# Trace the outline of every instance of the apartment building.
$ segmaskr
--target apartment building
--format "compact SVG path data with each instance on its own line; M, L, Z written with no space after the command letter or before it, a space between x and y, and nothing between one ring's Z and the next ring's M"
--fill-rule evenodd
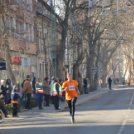
M5 21L7 29L7 33L9 37L10 56L10 62L14 73L16 77L17 82L19 83L20 81L20 76L23 75L24 79L26 74L32 75L36 75L37 65L37 46L36 41L37 43L36 32L36 14L35 7L36 1L34 0L15 0L15 1L11 3L9 2L7 6L6 4L5 10L7 10L5 13L6 18L4 19L7 21ZM24 67L21 66L21 58L23 58L24 57L29 57L30 59L30 66L25 68L27 69L25 70L24 71ZM0 58L4 58L5 60L5 52L4 50L2 38L2 33L0 36ZM7 71L1 71L1 78L7 79L9 77ZM0 22L0 26L2 29L2 19Z
M51 13L44 8L41 3L37 1L36 3L36 7L37 23L37 35L38 41L37 39L38 48L37 65L38 70L37 71L37 76L41 78L43 80L46 76L50 78L51 70L51 41Z
M36 5L37 23L37 35L38 41L37 39L38 48L37 65L38 70L37 71L37 76L41 78L43 80L46 76L49 77L49 80L52 76L52 69L54 65L52 64L53 60L52 55L54 52L54 51L58 52L58 45L60 44L61 38L61 28L58 23L59 22L55 22L56 28L57 29L53 29L53 31L56 30L55 33L55 35L53 35L52 30L52 22L51 20L53 16L51 16L51 13L45 9L40 2L36 1ZM56 37L55 44L55 49L53 52L54 47L52 47L52 43L55 41L52 41L52 36L54 36Z

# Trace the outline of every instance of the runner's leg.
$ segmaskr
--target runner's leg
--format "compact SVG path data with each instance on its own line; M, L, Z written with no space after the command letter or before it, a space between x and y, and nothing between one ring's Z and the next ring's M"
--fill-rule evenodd
M71 100L68 100L68 106L70 111L70 115L72 115L72 109Z
M73 111L72 116L74 116L75 112L75 104L77 100L77 97L74 97L72 100Z

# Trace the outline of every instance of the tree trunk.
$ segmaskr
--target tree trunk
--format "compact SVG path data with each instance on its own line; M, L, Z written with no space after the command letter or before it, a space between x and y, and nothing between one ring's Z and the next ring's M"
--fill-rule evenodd
M106 83L107 79L106 80L107 74L107 67L106 67L104 72L103 79L103 87L106 87Z
M78 81L79 85L79 89L81 94L83 94L82 79L81 81L82 77L79 71L79 68L80 64L74 64L73 67L73 79L77 81Z
M97 70L94 78L94 90L97 90L98 84L98 72Z
M58 78L62 78L63 73L62 68L63 70L63 66L65 54L65 45L67 34L67 27L64 27L62 30L62 35L61 44L60 44L58 49L56 50L58 50L57 53L57 76Z
M78 80L80 93L83 94L84 92L83 88L83 84L81 83L83 83L82 76L79 70L78 72Z
M83 92L82 80L80 79L82 79L81 72L80 74L79 69L80 65L84 59L85 55L85 52L81 52L81 54L78 58L76 62L73 66L73 79L78 81L79 83L79 88L81 95Z

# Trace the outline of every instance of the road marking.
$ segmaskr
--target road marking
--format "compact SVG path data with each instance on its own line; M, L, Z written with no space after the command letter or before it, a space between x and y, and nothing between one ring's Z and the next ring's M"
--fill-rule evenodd
M129 104L129 105L133 105L132 104L134 97L134 92L133 95Z
M117 134L121 134L123 131L125 127L129 113L131 109L131 106L133 102L134 98L134 92L130 101L129 106L127 112L128 110L127 114L128 113L125 118L125 119L122 124L122 125L119 130Z

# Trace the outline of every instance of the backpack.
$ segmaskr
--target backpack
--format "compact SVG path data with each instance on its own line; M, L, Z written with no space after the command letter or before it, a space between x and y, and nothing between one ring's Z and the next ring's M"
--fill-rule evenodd
M22 89L25 81L26 80L24 80L21 85Z

